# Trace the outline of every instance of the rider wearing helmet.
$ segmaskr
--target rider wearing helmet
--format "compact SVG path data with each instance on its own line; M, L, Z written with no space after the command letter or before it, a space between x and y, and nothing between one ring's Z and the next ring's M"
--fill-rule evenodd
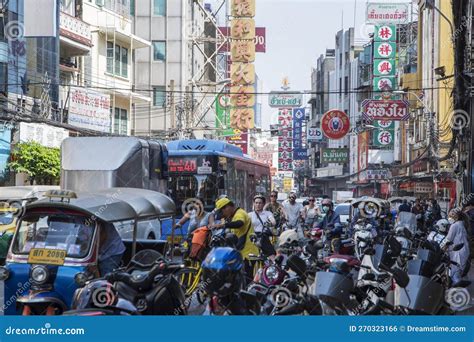
M438 243L438 245L441 245L445 239L448 232L450 226L450 222L446 219L441 219L436 222L434 226L435 230L435 231L430 232L430 233L427 238L428 241L432 241Z
M333 208L333 203L329 198L328 200L327 198L322 201L321 206L322 204L322 210L325 215L324 219L319 223L315 226L318 228L327 229L331 228L335 229L336 224L340 224L340 218L339 214L336 213Z
M222 216L225 220L225 222L216 224L211 228L216 229L222 228L231 229L238 239L236 249L239 250L245 262L246 271L248 276L252 276L252 266L248 256L253 255L258 255L259 253L257 246L251 241L251 236L254 235L254 229L250 218L246 211L238 207L228 198L222 198L216 201L216 209Z

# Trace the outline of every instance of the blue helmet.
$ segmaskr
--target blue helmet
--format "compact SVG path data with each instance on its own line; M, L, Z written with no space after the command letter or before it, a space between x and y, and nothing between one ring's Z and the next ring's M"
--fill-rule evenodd
M225 296L238 291L243 287L243 260L240 252L229 247L218 247L211 250L202 264L203 273L202 278L204 282L206 291L212 295L216 294L221 296Z
M202 269L209 269L215 271L240 271L243 266L243 260L240 252L232 248L228 247L219 247L211 250L206 257L202 265Z

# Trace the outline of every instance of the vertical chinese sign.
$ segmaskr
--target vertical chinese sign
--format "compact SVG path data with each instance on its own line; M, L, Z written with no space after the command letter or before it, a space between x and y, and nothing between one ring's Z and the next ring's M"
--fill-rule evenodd
M292 109L279 109L278 120L279 124L280 134L278 140L278 171L293 171L293 113Z
M307 152L307 148L303 148L303 123L305 119L305 108L294 108L293 111L293 160L308 160Z
M374 90L378 95L382 92L395 90L397 85L395 76L396 74L396 57L397 53L396 34L396 25L382 25L378 26L375 26L374 45Z
M231 12L232 16L230 33L231 59L231 95L230 126L235 129L245 132L249 129L254 128L255 104L255 68L253 63L255 60L255 12L255 0L231 0Z

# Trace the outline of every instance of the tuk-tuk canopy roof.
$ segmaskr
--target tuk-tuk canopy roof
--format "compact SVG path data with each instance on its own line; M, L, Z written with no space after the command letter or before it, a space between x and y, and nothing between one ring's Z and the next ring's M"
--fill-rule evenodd
M0 201L13 201L18 200L37 199L42 197L44 193L50 190L58 190L60 186L36 185L34 186L18 186L4 187L0 187Z
M352 201L351 204L354 207L358 206L361 202L372 202L376 204L380 207L382 207L386 206L388 202L382 199L366 196L358 198L357 198Z
M173 201L168 197L160 193L150 190L131 188L109 188L111 189L100 190L96 192L77 193L77 198L73 198L68 202L67 198L62 202L58 199L45 199L34 202L26 206L26 214L30 210L44 208L60 208L76 210L95 217L106 222L111 222L131 220L150 217L171 216L175 214L176 207Z

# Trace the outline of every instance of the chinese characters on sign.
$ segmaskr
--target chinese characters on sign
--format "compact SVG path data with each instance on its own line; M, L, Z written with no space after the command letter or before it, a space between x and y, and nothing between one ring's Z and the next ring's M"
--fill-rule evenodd
M293 160L308 160L307 152L307 148L303 148L303 123L305 119L305 108L294 108L293 111Z
M256 30L254 17L255 15L255 0L232 0L231 5L232 21L231 19L230 35L231 41L230 45L231 59L231 78L232 82L231 95L230 126L234 129L245 131L254 127L255 103L255 68L251 63L255 61L256 46L255 41Z
M293 171L293 136L292 138L293 128L292 126L293 122L293 113L291 109L279 109L278 121L280 126L280 131L281 133L278 139L278 169L280 172L285 171Z

